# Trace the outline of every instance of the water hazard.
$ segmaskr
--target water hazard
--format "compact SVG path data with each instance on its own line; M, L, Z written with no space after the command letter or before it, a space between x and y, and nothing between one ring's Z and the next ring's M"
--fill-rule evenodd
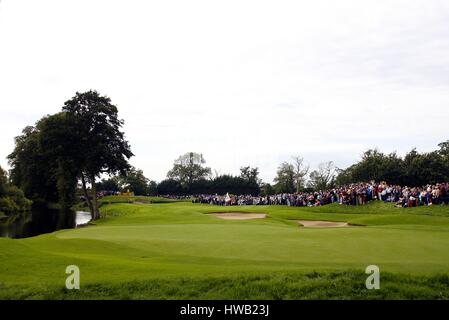
M24 238L36 236L41 234L50 233L59 230L76 228L85 225L91 220L91 216L90 212L80 211L66 211L50 209L36 208L29 212L24 212L16 215L0 218L0 237L19 238Z

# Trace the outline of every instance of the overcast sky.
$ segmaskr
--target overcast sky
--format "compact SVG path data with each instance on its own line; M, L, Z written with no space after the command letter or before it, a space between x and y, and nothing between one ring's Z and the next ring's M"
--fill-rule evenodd
M242 165L259 166L264 181L271 182L280 163L299 153L313 166L332 159L338 167L345 167L358 160L365 149L377 147L386 152L397 151L401 154L416 146L420 152L434 150L439 142L449 139L449 0L381 1L260 1L207 1L19 0L0 0L0 166L7 167L6 156L13 150L13 139L27 125L32 125L44 115L58 112L64 103L78 91L94 89L112 98L126 124L124 130L135 154L131 162L153 180L162 180L179 154L191 151L202 152L208 165L222 173L237 174Z

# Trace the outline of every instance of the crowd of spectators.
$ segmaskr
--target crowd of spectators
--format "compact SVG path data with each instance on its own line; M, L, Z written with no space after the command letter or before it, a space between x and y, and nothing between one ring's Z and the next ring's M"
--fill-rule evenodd
M292 194L285 193L266 196L236 195L199 195L193 198L193 203L204 203L216 205L230 206L239 205L282 205L303 207L306 206L318 206L336 203L344 205L362 205L374 200L381 200L387 202L393 202L399 207L414 207L424 205L445 204L449 204L449 183L440 183L433 185L428 185L421 187L412 187L393 185L389 185L383 182L381 183L364 183L352 184L324 191L308 192L303 192Z

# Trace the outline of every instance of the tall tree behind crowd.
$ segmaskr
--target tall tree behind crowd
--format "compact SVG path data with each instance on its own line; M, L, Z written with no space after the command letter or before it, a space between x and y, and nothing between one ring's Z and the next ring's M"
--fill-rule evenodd
M310 175L309 186L315 190L325 190L331 187L333 184L336 173L336 168L333 162L329 161L330 162L321 163L318 165L318 169L311 172Z
M192 152L188 152L176 159L174 163L173 167L167 174L167 179L172 179L180 183L182 187L189 191L191 188L193 183L199 180L207 178L211 175L211 169L204 166L205 162L203 155L198 153Z
M438 145L441 149L430 152L420 153L414 148L403 157L398 156L395 152L389 154L385 154L376 149L367 151L362 155L362 159L358 162L343 170L340 170L336 180L337 185L367 181L385 181L391 184L414 186L420 186L428 184L432 184L445 181L449 181L449 140Z
M277 170L277 174L274 180L275 184L274 188L277 193L293 193L295 190L295 169L293 165L287 162L282 162L279 166Z
M248 186L248 194L252 194L256 195L260 194L260 187L262 183L262 181L259 177L259 168L257 167L245 166L240 168L240 176Z
M305 188L306 178L307 175L309 171L309 166L304 164L304 160L302 157L298 156L294 156L293 158L294 176L294 181L296 189L297 194L298 193L303 189Z

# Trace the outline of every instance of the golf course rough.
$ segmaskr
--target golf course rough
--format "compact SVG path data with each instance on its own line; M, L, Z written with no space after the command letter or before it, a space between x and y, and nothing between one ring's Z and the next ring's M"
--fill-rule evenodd
M188 202L153 201L133 203L126 199L105 198L101 207L102 219L85 228L64 230L25 239L0 238L0 299L387 299L449 299L449 207L440 206L399 209L390 204L375 202L365 206L351 207L333 205L311 208L276 206L242 206L235 208L213 206ZM367 290L365 286L365 267L373 264L379 266L381 274L381 290ZM68 265L77 265L80 270L81 290L66 290L65 285L66 275L65 270ZM297 221L327 221L349 223L350 227L301 227ZM221 212L229 212L265 215L263 219L222 219L215 216Z

